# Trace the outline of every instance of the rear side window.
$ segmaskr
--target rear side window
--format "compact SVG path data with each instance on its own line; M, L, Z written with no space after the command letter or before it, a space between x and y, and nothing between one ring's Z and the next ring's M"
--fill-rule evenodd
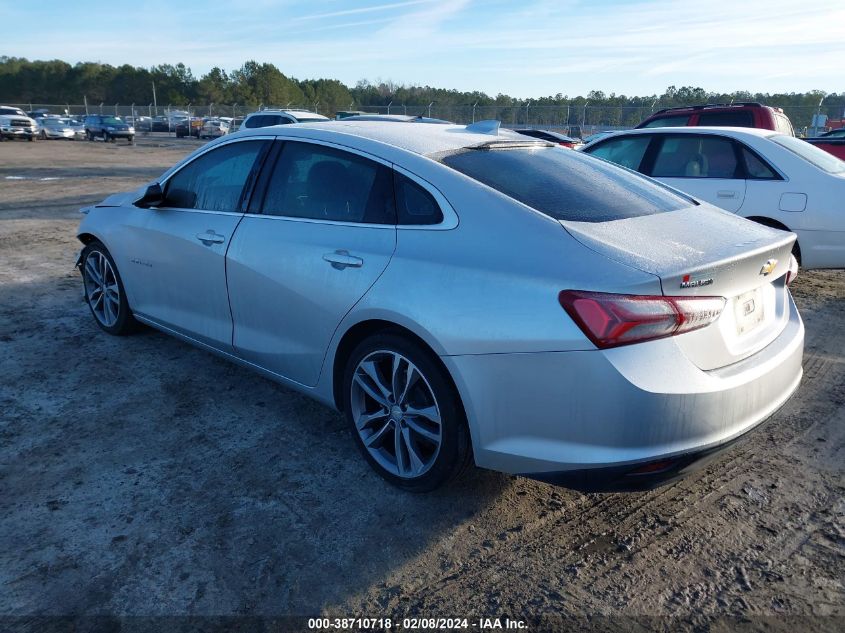
M690 116L688 115L678 115L658 117L650 121L641 127L646 128L675 127L687 126Z
M641 216L676 210L695 203L643 177L578 152L556 148L539 149L467 150L444 157L442 163L554 219L590 222L600 222Z
M263 204L263 213L268 215L359 223L395 224L395 208L392 170L385 166L357 155L321 145L298 142L285 142L269 180Z
M399 225L429 225L441 223L444 215L434 197L413 181L398 172L394 172L394 182L398 221Z
M698 126L719 126L742 127L754 127L754 121L752 112L748 110L743 110L739 111L719 112L703 112L699 115Z
M751 179L771 180L780 178L770 166L747 148L743 146L742 151L743 158L745 165L747 177Z
M239 211L242 194L248 178L266 142L257 140L230 143L206 152L175 173L167 182L163 206L175 208L235 212Z
M652 137L651 135L641 135L621 138L613 138L586 150L590 154L633 170L638 170Z
M711 178L732 179L738 177L738 163L732 140L722 137L684 134L682 135L666 135L661 137L662 142L658 152L650 175L659 178Z

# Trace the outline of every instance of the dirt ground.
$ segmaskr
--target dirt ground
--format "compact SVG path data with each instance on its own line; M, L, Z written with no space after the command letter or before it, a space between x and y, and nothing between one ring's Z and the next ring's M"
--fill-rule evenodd
M0 143L0 617L0 622L33 623L32 616L279 616L440 617L508 617L526 620L532 630L564 630L566 621L609 630L731 630L741 624L751 630L844 630L845 610L845 271L802 272L792 288L806 324L805 375L799 391L768 423L706 469L678 483L646 493L582 494L524 479L473 469L450 488L420 497L397 491L374 474L356 452L342 416L248 371L151 330L126 338L109 337L97 328L81 297L81 281L73 266L80 206L153 179L198 143L190 141L140 139L137 145L50 141Z

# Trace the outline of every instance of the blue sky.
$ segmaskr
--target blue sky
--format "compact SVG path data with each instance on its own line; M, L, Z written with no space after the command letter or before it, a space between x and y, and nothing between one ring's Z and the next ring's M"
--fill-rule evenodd
M669 85L699 86L711 91L845 91L845 5L839 0L813 0L805 4L791 0L557 0L486 1L380 0L228 0L224 2L185 0L134 2L85 0L42 3L38 8L26 2L0 0L0 55L146 66L183 61L198 76L217 65L229 71L249 59L272 62L288 75L300 78L334 77L350 85L362 79L421 84L529 98L562 93L571 97L591 90L640 95L660 93Z

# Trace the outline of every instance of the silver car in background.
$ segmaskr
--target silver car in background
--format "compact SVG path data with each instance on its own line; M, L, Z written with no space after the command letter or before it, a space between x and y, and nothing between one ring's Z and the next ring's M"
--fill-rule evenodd
M43 140L54 139L65 139L74 140L77 136L74 128L69 120L56 117L44 117L37 120L38 132L39 137Z
M795 235L762 226L693 200L624 168L544 142L497 135L497 125L485 122L471 126L339 121L252 129L218 139L197 150L146 188L110 197L85 212L78 235L84 246L79 259L87 301L98 325L111 334L127 334L139 321L232 360L344 412L364 457L388 481L409 490L431 490L452 478L466 463L589 489L643 488L671 479L765 420L793 394L802 376L803 325L786 285L796 273L789 256Z

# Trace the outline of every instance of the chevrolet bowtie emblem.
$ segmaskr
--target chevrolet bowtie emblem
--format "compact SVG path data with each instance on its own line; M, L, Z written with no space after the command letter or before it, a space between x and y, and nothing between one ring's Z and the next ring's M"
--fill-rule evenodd
M762 267L759 274L765 276L769 275L775 268L778 262L778 259L769 259Z

